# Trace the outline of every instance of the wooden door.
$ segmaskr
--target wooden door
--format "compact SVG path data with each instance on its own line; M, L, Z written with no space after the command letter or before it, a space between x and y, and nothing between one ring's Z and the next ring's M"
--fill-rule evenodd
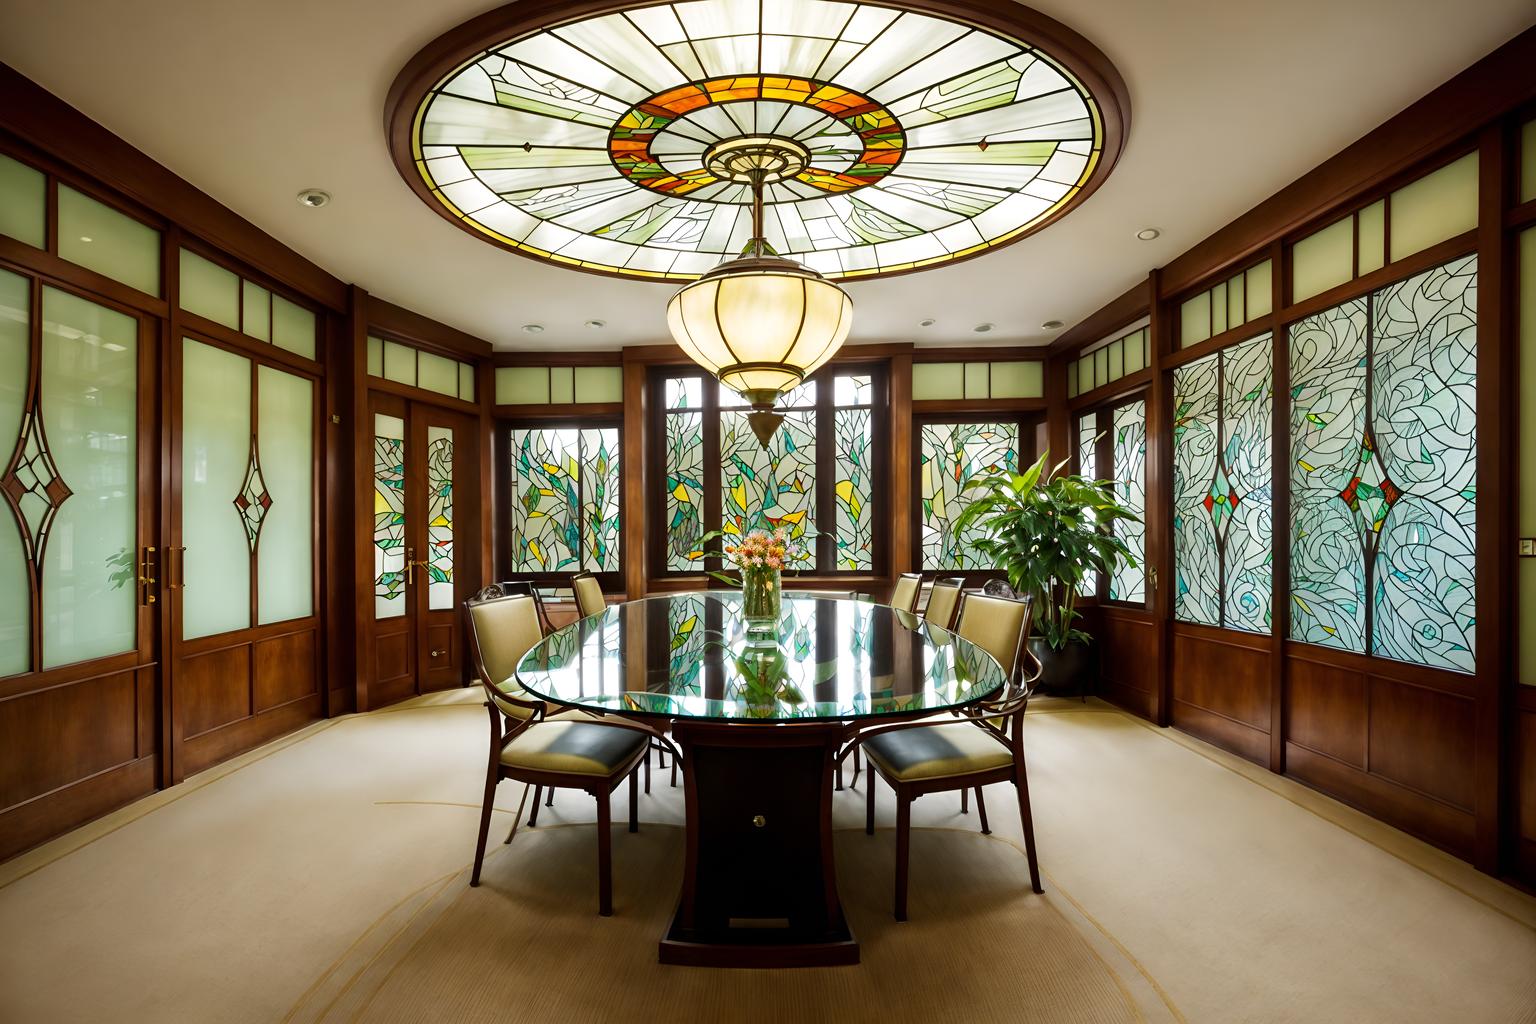
M373 573L372 660L374 669L366 703L373 708L417 694L462 685L465 664L459 607L472 591L474 575L459 571L460 553L466 553L464 565L475 563L479 540L477 507L478 421L431 404L375 393L370 404L374 435Z
M0 738L0 860L153 789L157 781L158 645L162 549L155 516L160 479L157 432L156 333L153 323L123 307L0 267Z
M170 438L172 547L167 565L171 619L170 783L323 715L318 581L323 557L318 518L320 390L315 376L265 359L239 345L186 335L172 342L173 416Z

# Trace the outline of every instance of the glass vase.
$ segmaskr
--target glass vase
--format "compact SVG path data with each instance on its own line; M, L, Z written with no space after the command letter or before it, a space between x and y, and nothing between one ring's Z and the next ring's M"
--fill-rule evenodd
M749 622L777 622L780 612L781 574L778 569L766 567L749 567L742 570L743 604L743 616Z

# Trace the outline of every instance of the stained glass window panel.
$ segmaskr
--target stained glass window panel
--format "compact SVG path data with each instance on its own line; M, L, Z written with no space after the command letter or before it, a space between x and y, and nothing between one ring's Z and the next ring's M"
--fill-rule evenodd
M1361 532L1345 494L1359 492L1350 486L1366 450L1361 446L1367 432L1368 302L1361 298L1319 313L1293 326L1290 332L1291 424L1291 635L1293 639L1365 653L1366 584Z
M1222 436L1221 466L1226 479L1231 520L1224 528L1222 558L1223 624L1229 628L1269 633L1272 621L1273 559L1272 412L1273 408L1272 343L1268 334L1220 352L1223 380L1221 418ZM1210 493L1213 509L1218 499L1218 489L1214 484Z
M1097 461L1097 413L1092 412L1079 416L1077 424L1077 470L1078 474L1089 479L1098 479ZM1099 573L1090 573L1080 586L1079 592L1082 596L1091 597L1097 593Z
M1267 334L1174 370L1174 506L1175 616L1178 620L1258 632L1271 629L1272 558L1272 344Z
M617 428L516 429L511 432L512 564L515 572L617 571L619 567L619 433Z
M702 380L696 377L668 379L665 383L665 429L664 446L666 550L666 568L673 571L692 569L702 556L703 513L703 415L699 410L702 405Z
M952 524L974 495L965 493L965 486L975 477L995 471L1019 472L1019 429L1017 423L942 423L922 425L919 437L922 569L964 569L991 568L990 560L974 549L973 542L980 534L976 528L957 534Z
M721 500L722 530L729 536L740 536L752 530L785 528L792 545L790 564L808 567L815 563L816 428L814 411L788 412L765 450L751 429L745 412L725 411L720 415ZM795 395L791 392L785 406L791 406Z
M1206 504L1217 476L1219 449L1219 354L1181 366L1174 371L1173 481L1174 615L1177 620L1218 626L1221 621L1220 556L1215 525L1216 503ZM1223 517L1229 507L1221 505Z
M870 462L873 456L872 414L870 409L837 410L835 423L836 463L836 535L836 569L853 571L873 569L873 545L872 470Z
M428 578L429 610L451 610L454 606L454 439L452 429L429 425L427 432L426 468L427 472L427 564L424 568Z
M1292 354L1292 637L1417 664L1470 672L1475 668L1476 382L1476 258L1467 256L1308 319L1295 332Z
M1145 402L1138 400L1114 409L1112 437L1116 495L1121 503L1138 517L1145 516L1145 463L1146 441ZM1144 570L1144 545L1145 527L1143 522L1117 521L1114 526L1115 533L1122 539L1137 562L1135 568L1122 561L1110 579L1109 596L1112 600L1141 603L1145 601Z
M374 414L374 549L375 615L381 619L405 614L405 533L404 483L405 459L404 422L400 418L383 414Z
M1374 557L1372 653L1397 660L1470 672L1474 670L1476 491L1476 257L1467 257L1376 292L1372 298L1371 425L1381 473L1380 500L1385 512Z

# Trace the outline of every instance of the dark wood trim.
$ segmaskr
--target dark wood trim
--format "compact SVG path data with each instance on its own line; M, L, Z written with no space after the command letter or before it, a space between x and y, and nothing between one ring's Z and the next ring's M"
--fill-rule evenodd
M1149 325L1150 387L1147 402L1147 430L1145 551L1149 572L1148 588L1154 623L1154 649L1148 654L1157 667L1157 693L1152 709L1152 720L1163 727L1172 723L1173 681L1173 581L1175 577L1172 516L1173 486L1173 455L1171 442L1174 413L1171 372L1165 367L1175 345L1171 307L1163 298L1165 288L1162 271L1152 271L1146 287L1151 297L1152 314Z
M492 353L492 364L496 367L562 366L579 367L601 367L605 366L620 367L624 362L623 351L618 349L587 351L501 351Z
M1291 323L1331 308L1351 299L1369 294L1381 288L1475 251L1478 244L1478 231L1474 229L1446 240L1367 274L1291 305L1281 310L1276 318L1279 322Z
M539 405L493 405L491 415L498 420L545 421L547 426L552 421L601 419L622 416L626 404L622 401L613 403L574 403Z
M70 287L93 294L93 302L103 298L135 312L163 319L169 314L166 299L151 296L111 278L0 234L0 266L24 274L46 278L50 284ZM50 232L57 225L50 219Z
M1086 392L1066 401L1066 407L1072 413L1106 403L1112 403L1125 396L1149 388L1153 375L1153 370L1149 367L1132 373ZM1074 357L1066 357L1065 366L1069 368L1073 366ZM1072 371L1067 369L1064 374Z
M911 403L913 414L931 414L942 415L952 413L998 413L1039 412L1047 409L1047 401L1044 397L1034 398L975 399L937 399L915 400Z
M482 339L405 308L369 295L367 301L366 318L372 333L382 336L393 335L395 340L458 360L479 361L492 357L492 345Z
M438 406L457 412L478 416L480 409L478 402L471 402L419 387L401 384L397 382L365 374L368 389L378 393L392 395L414 402ZM366 347L364 357L366 361Z
M1077 354L1083 348L1105 339L1150 313L1152 299L1147 282L1143 280L1071 327L1050 344L1047 350L1050 356Z
M625 549L630 553L624 564L624 591L628 600L636 600L646 595L652 547L647 538L646 481L650 474L647 439L651 411L648 405L647 366L638 350L627 348L623 350L623 430L621 435L623 474L621 518Z
M1164 368L1170 370L1197 361L1217 352L1260 336L1273 330L1270 317L1264 317L1220 334L1194 345L1171 352L1165 361Z
M24 139L64 165L98 181L132 201L181 226L313 300L335 310L345 309L345 284L72 107L5 64L0 64L0 128Z
M979 346L925 347L912 348L912 363L989 362L1044 362L1048 356L1048 349L1043 346L1001 346L995 347Z

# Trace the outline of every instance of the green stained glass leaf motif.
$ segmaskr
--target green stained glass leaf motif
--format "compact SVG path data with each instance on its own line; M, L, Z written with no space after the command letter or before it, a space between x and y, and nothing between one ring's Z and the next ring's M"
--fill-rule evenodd
M592 571L613 572L619 571L619 433L617 428L529 428L510 431L511 493L518 496L513 505L510 541L513 571L523 573Z

